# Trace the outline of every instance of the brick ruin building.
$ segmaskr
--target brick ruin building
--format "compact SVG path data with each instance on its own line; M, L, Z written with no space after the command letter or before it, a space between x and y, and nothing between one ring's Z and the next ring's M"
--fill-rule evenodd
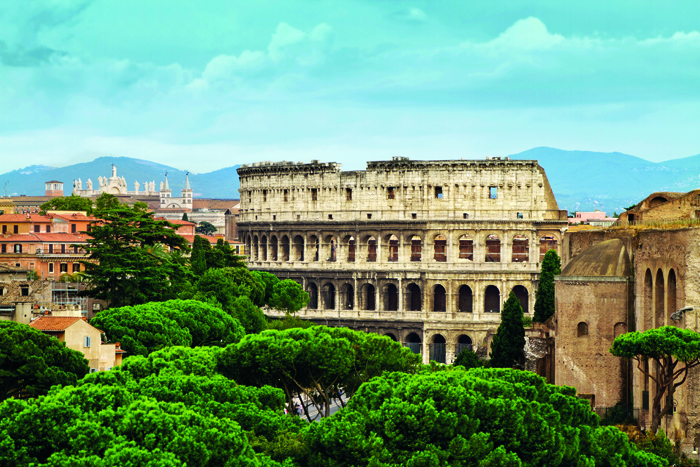
M598 409L614 406L619 400L632 408L642 427L650 427L653 407L649 407L655 396L653 382L639 371L636 362L615 358L608 352L615 337L627 331L643 331L664 326L673 326L700 331L700 231L698 223L700 204L700 189L689 193L654 193L621 216L617 226L609 229L589 230L566 233L562 250L563 272L556 278L555 351L555 383L575 386ZM682 439L686 447L694 446L694 440L700 433L700 368L690 369L687 381L677 389L673 402L675 414L665 417L661 424L670 437ZM689 311L672 314L685 307L694 307ZM653 373L654 362L648 362Z
M321 323L385 334L422 354L424 359L450 363L461 349L487 345L500 322L500 306L513 290L528 316L532 316L535 285L539 275L540 262L546 250L561 248L563 231L567 224L566 212L559 209L544 171L537 162L491 158L484 160L413 161L396 157L390 161L368 162L366 171L342 171L338 163L257 163L239 168L241 205L238 230L249 254L249 267L298 281L310 295L310 303L300 316Z

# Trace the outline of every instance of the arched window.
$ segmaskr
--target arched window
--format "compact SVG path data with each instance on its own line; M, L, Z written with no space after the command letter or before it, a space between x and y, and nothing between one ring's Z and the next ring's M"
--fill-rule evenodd
M286 236L283 236L281 241L282 253L282 261L290 261L290 244L289 237L285 235Z
M446 247L446 238L442 235L437 235L434 239L434 260L438 262L447 262Z
M446 341L444 337L438 333L433 336L432 342L430 346L430 359L439 363L446 363Z
M459 355L462 351L467 350L471 351L472 349L472 340L469 336L465 335L460 335L458 339L457 345L456 348L456 355Z
M547 251L552 250L557 251L557 241L556 237L552 236L544 236L540 238L540 253L539 258L540 256L539 262L542 262Z
M257 261L259 257L259 241L257 235L253 237L253 258L256 262Z
M312 235L309 239L309 245L311 249L311 253L312 261L316 262L319 261L320 249L320 241L318 237L314 235Z
M392 341L397 342L397 340L396 336L392 333L386 333L385 336L390 338Z
M666 308L668 316L676 311L677 311L676 302L676 277L675 273L672 268L669 272L666 287L666 299L667 303Z
M627 327L626 323L620 322L615 324L614 329L614 337L616 338L626 333L627 331Z
M375 310L375 287L371 284L364 284L362 291L362 309L371 311Z
M500 292L498 288L493 285L488 285L485 290L484 307L484 311L487 313L500 313Z
M395 284L387 284L385 288L385 311L398 311L398 290Z
M332 283L328 283L323 286L322 294L324 303L324 309L331 310L335 309L335 287Z
M345 283L341 288L341 309L352 310L354 303L354 290L351 284Z
M462 235L459 240L459 259L463 259L473 261L473 240L465 235Z
M304 240L302 236L298 235L294 237L293 243L294 259L296 261L304 261Z
M422 249L421 238L417 236L413 236L411 239L411 256L410 258L412 262L421 261Z
M337 246L336 242L335 237L331 236L327 236L325 239L325 243L324 247L327 251L325 255L327 261L331 262L335 262L337 259Z
M524 313L529 313L529 295L527 290L523 285L518 285L513 288L513 292L515 293L516 297L519 301L521 306Z
M644 330L653 329L653 282L651 270L647 269L645 274L644 285L644 305L643 314Z
M589 336L588 335L588 324L584 322L580 322L577 326L577 337Z
M417 284L413 283L408 285L407 290L406 303L408 311L421 311L422 307L422 297L420 288Z
M377 244L376 239L372 236L370 236L367 241L367 262L376 262L377 258Z
M446 292L443 286L439 284L435 286L433 294L433 310L437 312L446 312Z
M263 261L267 261L268 256L267 255L267 237L263 235L261 239L260 247L261 259Z
M406 337L406 341L405 346L411 350L415 354L421 354L421 340L417 333L412 332Z
M277 261L278 259L278 241L277 237L273 235L270 239L271 261Z
M664 312L665 296L664 279L662 269L657 270L655 285L655 327L658 328L665 325L665 314Z
M309 303L307 307L309 309L318 309L318 289L315 283L310 283L308 287L309 301Z
M512 262L518 263L527 262L529 257L529 239L526 237L521 235L517 235L513 237L512 250Z
M396 236L392 234L388 238L389 251L388 252L388 258L387 258L389 262L398 262L399 254L399 242Z
M355 262L355 247L356 249L355 241L354 237L350 236L346 238L345 243L347 244L348 252L347 258L347 262Z
M473 312L473 296L472 289L466 285L462 285L459 289L459 299L458 308L459 312Z
M486 241L486 249L485 262L500 262L501 243L499 237L493 234L487 236Z

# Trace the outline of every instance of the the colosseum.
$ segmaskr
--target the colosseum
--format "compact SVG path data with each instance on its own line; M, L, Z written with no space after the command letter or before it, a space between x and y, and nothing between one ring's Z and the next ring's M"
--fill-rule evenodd
M528 314L532 317L535 289L541 259L548 248L560 249L567 213L559 210L543 168L536 161L493 158L482 160L414 161L399 157L388 161L368 162L366 171L342 171L338 163L257 163L239 168L241 204L239 230L250 254L249 265L252 270L264 270L300 282L312 299L300 316L320 322L386 334L423 355L424 360L451 361L462 349L487 343L499 324L501 304L513 290Z

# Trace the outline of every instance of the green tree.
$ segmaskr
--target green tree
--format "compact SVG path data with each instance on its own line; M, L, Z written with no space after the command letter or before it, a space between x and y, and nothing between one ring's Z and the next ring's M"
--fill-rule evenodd
M191 279L190 271L186 266L186 258L181 254L189 251L186 239L176 233L176 226L166 221L157 220L137 202L132 209L124 205L117 208L104 210L100 209L95 214L105 221L92 223L91 236L82 247L88 254L88 259L81 262L85 268L84 277L89 286L81 295L108 301L114 307L139 304L176 297L180 288L184 287ZM113 205L111 198L104 198L101 202L102 195L98 200L98 205ZM165 249L172 249L171 253Z
M466 369L477 368L483 367L485 362L480 359L476 353L470 350L465 349L456 357L453 363L454 366L461 366Z
M272 306L273 290L276 284L277 284L281 281L273 274L268 272L262 271L251 271L252 273L264 287L264 293L262 301L263 305L268 306Z
M112 194L106 193L102 193L95 201L95 207L94 211L98 217L100 213L105 211L109 211L122 208L128 208L127 204L119 202L118 198Z
M233 318L239 321L245 330L246 334L253 334L261 332L267 328L267 323L264 315L260 309L246 296L241 296L236 298L232 303L231 308L227 310Z
M201 221L195 228L196 233L202 234L205 235L210 236L216 233L217 229L214 225L206 221Z
M655 389L655 395L652 407L652 419L651 430L656 432L663 417L667 415L673 414L673 400L676 389L685 383L689 370L700 363L700 333L687 329L682 329L671 326L666 326L656 329L652 329L642 332L637 331L623 334L615 339L610 352L615 356L637 360L638 369L653 382ZM663 395L667 395L665 404L661 407ZM653 361L654 365L644 365L649 360Z
M213 249L215 256L214 260L211 262L208 261L208 267L246 267L245 257L237 255L231 247L229 243L221 238L219 238Z
M189 223L189 220L186 211L185 214L184 212L181 220L184 221L188 221Z
M192 272L196 277L200 277L208 270L207 260L207 256L211 249L209 241L197 235L194 239L190 261Z
M561 274L561 260L555 250L548 250L543 259L534 308L534 316L533 321L543 323L553 315L555 310L555 291L554 276Z
M0 321L0 402L11 397L34 397L45 394L53 385L73 385L89 371L89 366L82 353L68 348L54 337L49 336L25 324L6 321Z
M288 314L282 319L268 319L267 329L274 329L280 331L293 328L309 328L317 325L311 321L305 320Z
M274 284L269 303L274 308L285 311L286 314L294 315L308 304L309 300L309 294L295 281L289 279L285 279Z
M45 215L49 211L85 211L89 216L93 211L93 203L91 199L73 195L66 197L60 197L54 198L40 205L39 212L41 215Z
M573 388L549 385L540 377L532 373L509 369L474 369L469 371L457 370L418 374L387 373L364 384L339 414L310 425L306 436L309 455L307 465L343 467L392 466L526 466L530 467L607 466L615 465L660 467L666 464L654 455L638 451L629 441L626 435L615 428L598 426L599 420L585 402L576 397Z
M491 355L490 365L495 368L512 368L513 365L523 360L523 351L525 344L525 333L523 325L523 311L519 301L514 292L511 291L508 300L505 302L501 316L501 322L491 345Z
M145 356L155 351L166 347L178 345L183 346L190 346L192 342L192 337L188 329L181 327L175 320L168 318L161 313L162 309L159 303L148 303L148 304L107 309L102 311L90 321L90 324L105 332L109 342L120 342L124 350L130 355L141 355Z
M265 290L264 286L255 275L245 268L228 268L223 268L209 269L201 276L196 285L197 292L206 298L211 297L216 299L223 307L227 311L231 309L234 301L237 297L244 296L248 297L258 307L264 305L264 298Z
M172 300L164 302L145 305L154 308L163 316L176 322L180 328L187 329L192 337L191 345L195 347L200 346L225 346L239 341L246 334L243 326L235 319L218 307L196 300Z

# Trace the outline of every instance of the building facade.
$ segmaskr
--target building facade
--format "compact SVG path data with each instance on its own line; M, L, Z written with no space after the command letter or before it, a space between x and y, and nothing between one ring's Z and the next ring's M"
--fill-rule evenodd
M390 161L368 162L367 170L343 172L337 163L260 163L239 167L241 201L238 228L249 258L249 267L298 281L310 295L310 304L301 313L304 318L385 334L423 354L424 359L450 362L461 349L488 344L499 323L501 306L513 290L527 314L533 316L534 292L542 257L549 248L559 249L566 224L566 212L559 210L543 169L534 161L513 161L506 159L439 161L415 161L396 157Z

